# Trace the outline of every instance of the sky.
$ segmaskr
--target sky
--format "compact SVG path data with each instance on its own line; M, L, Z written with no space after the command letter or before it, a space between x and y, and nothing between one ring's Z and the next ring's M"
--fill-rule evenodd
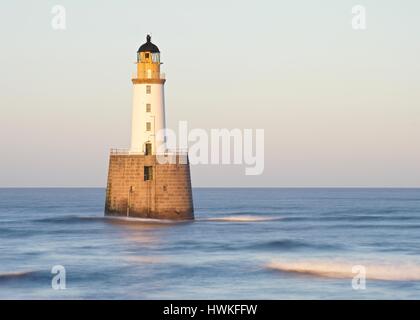
M215 1L98 1L34 1L10 0L0 2L0 187L105 187L110 148L128 148L130 140L132 85L130 78L135 66L136 52L148 33L152 33L152 41L159 46L167 81L165 85L167 126L176 129L179 121L188 121L189 128L264 129L264 173L256 176L245 176L244 165L196 165L191 167L193 186L288 187L420 187L420 18L420 2L414 0L398 1L374 0ZM51 26L53 6L58 4L66 8L66 30L54 30ZM352 8L355 4L366 7L366 30L353 30L352 25Z

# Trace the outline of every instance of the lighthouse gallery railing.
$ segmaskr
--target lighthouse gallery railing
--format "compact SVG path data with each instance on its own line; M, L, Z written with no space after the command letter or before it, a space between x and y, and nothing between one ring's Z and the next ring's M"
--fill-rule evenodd
M131 78L134 79L158 79L165 80L166 78L166 77L165 73L152 73L146 72L138 74L137 72L133 72Z
M109 151L111 155L146 155L146 153L144 152L132 151L128 149L121 149L113 148ZM168 149L164 152L158 153L153 155L187 155L188 153L188 149Z

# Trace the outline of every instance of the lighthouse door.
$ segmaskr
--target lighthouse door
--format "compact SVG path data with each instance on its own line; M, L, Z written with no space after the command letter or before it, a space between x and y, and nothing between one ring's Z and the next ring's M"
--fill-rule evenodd
M152 153L152 144L150 143L146 143L145 146L145 155L151 155Z

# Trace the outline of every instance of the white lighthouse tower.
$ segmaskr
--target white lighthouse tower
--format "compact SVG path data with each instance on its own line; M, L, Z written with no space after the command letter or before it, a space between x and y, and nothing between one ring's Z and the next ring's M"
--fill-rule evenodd
M137 71L132 80L133 84L133 99L131 144L130 153L135 154L146 154L144 155L156 154L158 150L161 152L165 150L165 142L163 132L165 128L165 111L164 90L165 78L164 74L160 73L160 52L157 46L151 42L151 36L147 34L147 41L138 49L137 56Z

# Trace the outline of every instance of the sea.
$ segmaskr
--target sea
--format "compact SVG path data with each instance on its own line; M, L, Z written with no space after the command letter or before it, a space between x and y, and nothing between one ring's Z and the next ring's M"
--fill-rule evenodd
M344 299L420 299L420 189L312 188L196 188L193 191L196 220L178 222L128 218L104 217L105 190L101 188L12 188L0 190L0 299Z

